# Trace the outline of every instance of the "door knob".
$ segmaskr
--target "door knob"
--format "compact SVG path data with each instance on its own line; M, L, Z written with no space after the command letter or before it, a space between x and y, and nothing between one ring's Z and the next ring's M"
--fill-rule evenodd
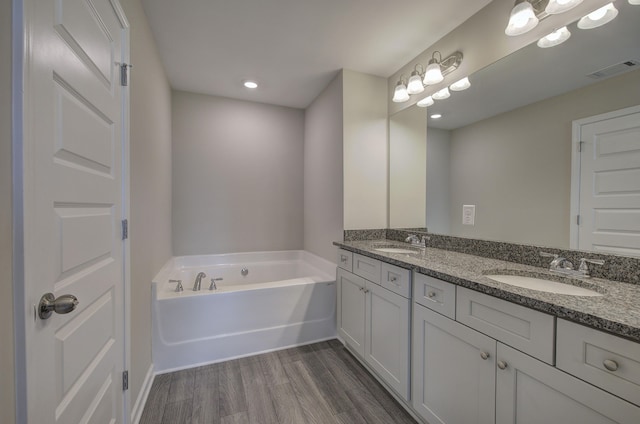
M68 294L62 295L57 298L51 293L45 293L41 299L38 308L38 314L40 318L44 320L49 318L53 312L60 314L66 314L75 310L79 302L75 296Z

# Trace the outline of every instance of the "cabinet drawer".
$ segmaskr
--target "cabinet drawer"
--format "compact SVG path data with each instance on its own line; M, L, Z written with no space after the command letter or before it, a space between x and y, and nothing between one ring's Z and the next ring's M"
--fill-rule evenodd
M353 259L353 253L349 251L339 248L337 254L337 263L339 267L348 271L352 273Z
M552 365L554 364L554 334L555 320L553 316L461 287L458 286L456 296L456 320L519 350Z
M389 290L406 298L410 298L411 294L411 271L397 266L382 262L381 265L381 285Z
M423 274L415 273L414 278L414 300L415 302L450 318L455 320L456 294L456 290L455 285Z
M374 259L358 254L353 253L353 273L362 277L377 284L380 284L381 268L381 262L375 259Z
M579 378L591 383L635 404L640 406L640 344L568 321L559 319L557 325L557 367Z

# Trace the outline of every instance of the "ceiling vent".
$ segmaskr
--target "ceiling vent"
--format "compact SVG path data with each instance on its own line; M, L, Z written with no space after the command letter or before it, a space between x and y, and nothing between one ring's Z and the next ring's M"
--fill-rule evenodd
M612 76L618 74L635 69L640 69L640 63L636 60L629 60L620 63L609 66L593 73L586 75L589 77L595 79L599 79Z

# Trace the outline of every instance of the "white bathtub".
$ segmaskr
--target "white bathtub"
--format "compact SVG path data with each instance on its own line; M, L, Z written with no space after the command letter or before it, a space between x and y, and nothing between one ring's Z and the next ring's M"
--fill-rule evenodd
M152 344L154 368L159 373L196 366L283 348L334 338L336 334L335 312L336 302L335 264L304 251L283 251L175 257L168 261L154 279L152 286ZM194 278L200 272L205 272L200 291L193 291ZM169 283L170 279L181 279L185 291L175 292L176 283ZM224 278L216 282L217 290L209 291L210 278ZM242 268L249 270L247 276L242 275Z

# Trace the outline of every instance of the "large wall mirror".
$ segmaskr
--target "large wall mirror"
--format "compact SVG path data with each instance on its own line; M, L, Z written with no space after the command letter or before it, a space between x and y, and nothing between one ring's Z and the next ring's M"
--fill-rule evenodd
M566 248L574 247L570 241L572 229L571 203L572 189L572 125L574 121L640 104L640 7L625 2L615 2L620 12L615 20L599 28L582 31L574 24L567 26L572 35L564 44L544 49L532 44L471 75L471 87L431 106L426 110L413 106L390 117L390 228L427 226L429 232L465 237ZM394 221L404 209L414 207L405 194L394 196L397 187L407 183L406 164L398 165L397 159L404 161L412 155L406 151L396 154L397 145L410 146L406 138L410 132L421 138L426 133L426 156L422 172L426 177L425 198L424 217ZM404 128L402 141L397 140L393 122L413 122L416 128L413 132ZM474 225L463 225L463 205L475 206ZM640 181L626 184L631 194L640 197ZM418 147L413 156L423 155L425 139L412 142ZM443 115L439 120L428 117L435 113ZM393 172L402 168L399 179Z

